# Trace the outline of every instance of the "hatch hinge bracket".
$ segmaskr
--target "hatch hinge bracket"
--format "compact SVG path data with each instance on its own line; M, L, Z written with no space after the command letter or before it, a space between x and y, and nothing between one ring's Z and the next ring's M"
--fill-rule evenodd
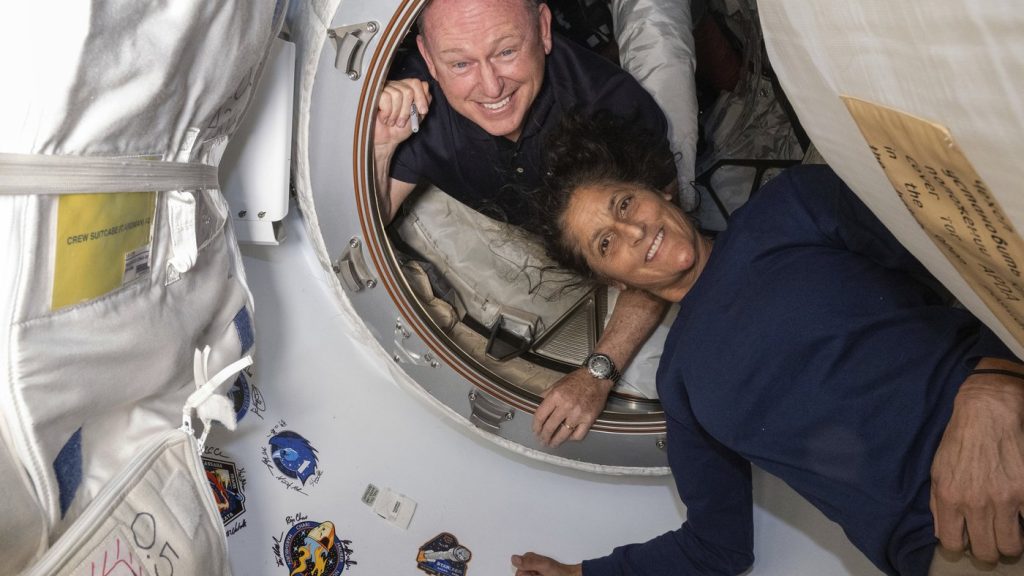
M362 23L328 29L327 34L333 41L336 49L335 68L343 71L351 80L357 80L361 77L363 56L369 43L376 34L380 28L377 22L370 21Z
M377 281L370 272L362 249L363 244L360 238L352 237L343 253L332 265L333 270L343 285L352 292L360 292L366 289L372 289L376 287Z
M405 343L411 338L412 334L404 324L402 318L398 318L395 325L394 338L395 349L392 354L392 358L395 362L404 363L420 366L425 366L433 368L438 368L440 364L436 357L429 351L418 353L409 349Z

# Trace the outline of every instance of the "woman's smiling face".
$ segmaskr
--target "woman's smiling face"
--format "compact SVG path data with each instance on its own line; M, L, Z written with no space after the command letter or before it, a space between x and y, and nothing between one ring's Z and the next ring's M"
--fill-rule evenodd
M562 220L562 232L569 243L576 246L592 270L599 276L613 283L645 290L668 300L679 300L694 282L706 258L706 243L684 213L664 196L637 184L613 182L582 186L574 191Z

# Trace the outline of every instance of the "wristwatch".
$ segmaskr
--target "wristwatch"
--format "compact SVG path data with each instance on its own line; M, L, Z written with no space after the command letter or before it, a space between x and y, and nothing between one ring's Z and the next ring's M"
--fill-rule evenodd
M594 378L605 380L610 380L613 384L617 383L621 376L620 372L616 368L614 362L608 355L594 352L590 354L582 364Z

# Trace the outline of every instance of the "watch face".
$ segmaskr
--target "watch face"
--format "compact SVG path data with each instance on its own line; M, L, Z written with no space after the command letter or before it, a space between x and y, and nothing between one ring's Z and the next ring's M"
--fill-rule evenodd
M599 378L607 378L611 372L611 364L608 358L603 355L593 355L588 362L588 369L593 375Z

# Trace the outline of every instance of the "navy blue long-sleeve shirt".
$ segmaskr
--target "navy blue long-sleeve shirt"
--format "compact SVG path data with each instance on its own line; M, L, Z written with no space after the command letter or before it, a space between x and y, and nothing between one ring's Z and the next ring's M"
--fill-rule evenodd
M937 283L840 180L826 167L799 167L775 178L734 214L728 230L717 237L705 270L684 300L666 343L656 382L667 420L669 462L688 515L682 527L643 544L620 547L605 558L583 562L584 576L635 575L739 574L754 562L750 462L779 477L839 525L856 547L886 574L926 575L936 543L929 506L930 465L952 411L954 395L980 357L1015 358L996 336L966 310L948 306Z

